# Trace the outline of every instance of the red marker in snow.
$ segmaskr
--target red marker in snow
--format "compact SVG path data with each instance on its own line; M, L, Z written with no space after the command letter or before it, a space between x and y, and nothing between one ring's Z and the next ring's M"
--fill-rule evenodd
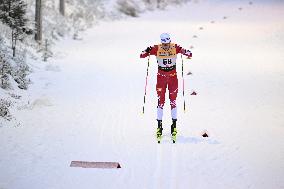
M207 133L205 132L206 133L202 134L202 137L209 137Z
M203 137L209 137L208 131L206 130L204 130L202 136Z

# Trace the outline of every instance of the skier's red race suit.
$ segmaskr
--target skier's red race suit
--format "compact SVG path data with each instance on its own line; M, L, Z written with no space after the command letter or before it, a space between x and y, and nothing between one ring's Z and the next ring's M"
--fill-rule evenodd
M164 109L163 108L165 101L165 95L167 87L168 87L169 93L169 97L170 101L171 109L174 109L176 106L176 101L178 90L178 82L176 68L176 64L177 54L180 53L188 57L192 57L192 53L188 50L187 50L176 44L170 43L170 49L166 50L162 48L162 44L156 45L153 46L148 48L140 54L140 58L144 58L150 55L155 55L157 59L158 68L157 79L156 89L158 97L158 108Z

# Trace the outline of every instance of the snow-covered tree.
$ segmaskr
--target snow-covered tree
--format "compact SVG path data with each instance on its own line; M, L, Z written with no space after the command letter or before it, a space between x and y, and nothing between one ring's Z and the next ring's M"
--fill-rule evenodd
M1 88L6 89L10 88L10 85L8 73L11 71L10 66L3 56L3 55L0 54L0 81L1 79L0 86Z
M13 57L12 53L12 49L10 47L10 42L11 44L10 38L6 38L7 34L5 33L11 33L12 29L5 25L0 22L0 88L7 90L13 90L15 86L18 86L18 88L23 89L27 89L27 87L30 82L26 77L30 71L29 67L26 63L26 50L24 49L24 45L21 41L18 46L21 48L18 48L17 56Z
M5 24L9 26L12 30L11 34L13 54L14 58L16 54L16 49L17 41L22 39L24 38L24 34L29 34L30 32L26 25L28 20L26 17L26 5L24 1L22 0L0 0L0 20Z
M10 113L9 108L11 106L11 102L8 100L4 99L0 99L0 117L3 117L4 119L9 121L9 119L10 121L12 117Z
M136 1L132 0L119 0L117 1L118 9L118 10L125 14L129 16L136 17L137 17L140 12L139 7Z
M48 39L45 39L44 46L43 50L42 48L43 56L42 54L43 61L47 62L45 61L49 60L47 59L53 56L53 54L50 48L51 44Z

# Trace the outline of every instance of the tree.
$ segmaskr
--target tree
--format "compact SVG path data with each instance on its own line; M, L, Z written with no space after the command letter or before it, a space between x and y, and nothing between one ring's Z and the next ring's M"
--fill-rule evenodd
M26 7L27 7L26 3L22 0L0 0L0 19L2 22L10 27L12 31L12 43L13 57L15 57L16 53L16 49L17 41L23 38L23 35L29 33L30 31L27 27L26 25L28 20L26 17Z
M45 39L45 42L43 50L42 48L43 54L42 58L43 56L43 61L47 62L45 61L49 60L47 59L53 56L53 54L51 50L50 49L51 43L49 43L48 39Z
M8 73L11 72L11 68L6 60L1 56L4 56L0 54L0 80L1 80L0 84L0 88L6 89L10 88L9 78Z
M65 0L60 0L59 7L60 12L62 16L65 16Z
M35 29L36 27L35 39L36 41L41 42L42 38L42 1L40 0L36 0L35 13Z

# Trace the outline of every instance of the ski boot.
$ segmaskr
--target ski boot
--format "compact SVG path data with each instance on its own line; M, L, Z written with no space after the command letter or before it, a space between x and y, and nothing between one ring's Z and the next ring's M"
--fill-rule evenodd
M177 119L172 119L173 123L172 122L171 128L172 142L175 143L176 141L176 137L177 133L176 124Z
M158 126L156 134L158 143L160 143L162 138L162 129L163 131L162 124L162 120L157 120L158 122Z

